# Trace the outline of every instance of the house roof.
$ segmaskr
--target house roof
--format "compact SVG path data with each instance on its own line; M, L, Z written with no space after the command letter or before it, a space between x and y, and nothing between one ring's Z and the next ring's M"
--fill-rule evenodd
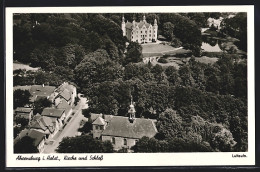
M66 109L62 109L50 108L44 108L41 115L43 116L56 117L61 117L65 110Z
M67 102L67 100L66 102L63 98L61 101L57 106L58 109L65 109L65 113L67 116L68 112L72 109L71 107Z
M32 130L27 129L23 129L25 130L22 130L19 134L14 140L14 144L15 144L21 139L26 136L28 136L34 139L34 146L38 146L39 144L44 138L46 134L38 131L36 130L30 129Z
M101 117L99 117L91 124L96 125L105 125L105 120Z
M71 96L71 92L67 89L65 89L60 93L60 97L61 95L66 101L70 100Z
M55 121L52 121L54 120L50 117L44 116L40 116L42 115L37 114L30 123L30 127L33 128L38 129L42 129L44 131L48 129L51 133L54 132L55 128Z
M28 85L24 86L15 86L13 87L13 91L20 89L23 90L30 90L31 88L31 86L26 86Z
M30 91L31 96L32 94L32 99L30 100L34 101L35 100L37 96L47 96L45 97L52 95L50 94L54 93L55 88L56 89L54 86L50 86L36 85L32 85L29 91Z
M111 120L106 128L102 133L102 135L116 136L128 138L142 138L143 136L152 137L157 133L157 130L153 121L149 119L139 118L135 118L134 122L132 123L130 122L128 117L116 116L114 116Z
M21 113L30 113L32 110L32 108L21 107L17 107L15 110L16 113L20 112Z

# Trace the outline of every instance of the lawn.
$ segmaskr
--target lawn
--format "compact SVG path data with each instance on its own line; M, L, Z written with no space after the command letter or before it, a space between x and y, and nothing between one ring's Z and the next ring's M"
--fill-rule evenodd
M13 63L13 71L16 70L20 69L24 69L28 71L29 70L38 70L38 68L33 68L28 65L20 63L14 62Z
M155 56L162 56L164 54L178 50L180 48L175 48L169 45L165 44L166 45L161 44L157 44L153 43L155 44L143 44L142 47L143 48L142 52L144 56L144 57Z

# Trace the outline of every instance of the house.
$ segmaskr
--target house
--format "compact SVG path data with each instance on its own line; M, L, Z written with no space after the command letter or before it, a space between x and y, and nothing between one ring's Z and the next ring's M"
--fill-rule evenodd
M33 113L33 109L32 108L22 107L17 107L14 111L14 113L15 117L24 118L29 120L30 122Z
M140 118L135 118L135 109L133 103L131 103L130 106L128 113L128 117L118 116L105 115L99 114L100 115L92 114L91 115L90 120L94 119L93 124L92 122L93 132L93 137L95 138L99 138L103 141L107 140L111 141L115 150L122 149L120 148L125 148L129 149L136 144L137 141L141 138L145 136L151 138L155 136L158 131L157 132L156 126L155 124L156 120Z
M14 145L21 139L26 136L28 136L35 140L34 141L33 143L36 148L37 146L37 148L40 154L41 153L44 151L45 146L46 134L38 131L36 130L24 129L24 130L20 132L18 136L14 139Z
M56 88L57 87L51 86L45 86L44 84L42 85L32 85L29 91L32 96L30 99L31 102L35 102L37 98L38 99L40 98L44 98L46 97L48 99L52 100L54 96L54 92Z
M44 116L40 116L42 115L38 114L34 116L34 117L30 123L30 129L33 129L46 134L46 137L47 139L52 138L56 135L59 130L59 125L55 118Z
M125 24L125 20L123 15L122 20L122 22L121 27L123 32L123 36L126 36L129 41L141 43L156 42L157 40L157 36L158 28L157 21L155 18L154 22L154 25L147 23L145 16L143 16L143 20L139 22L136 22L135 20L132 22L128 22L128 20Z
M57 109L61 109L65 110L65 121L67 121L69 116L72 114L72 108L68 103L67 101L63 100L61 100L56 106Z
M55 120L58 124L60 129L63 125L64 125L66 117L65 113L65 109L58 109L54 108L50 107L52 108L44 108L41 115L44 116L50 117L55 119L52 120Z
M58 93L57 97L54 98L57 99L65 99L69 104L69 105L73 106L73 105L75 101L75 99L77 95L76 87L66 82L65 82L57 88L56 92Z

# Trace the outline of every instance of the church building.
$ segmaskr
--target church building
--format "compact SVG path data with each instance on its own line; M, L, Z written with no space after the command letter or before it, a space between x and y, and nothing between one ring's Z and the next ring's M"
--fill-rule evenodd
M114 149L117 150L123 148L125 148L129 149L137 143L139 139L145 136L151 138L155 136L158 131L157 131L155 123L156 123L156 120L150 119L140 118L136 118L135 115L135 108L132 101L131 102L128 112L128 116L129 117L98 114L91 114L91 120L94 122L92 123L93 129L93 137L101 140L104 141L108 140L112 142Z
M158 27L156 18L154 21L154 25L147 23L145 16L143 16L143 20L139 22L136 22L134 19L132 23L127 21L126 24L123 16L122 19L122 26L123 36L126 36L129 41L141 43L155 42L157 41L157 37Z

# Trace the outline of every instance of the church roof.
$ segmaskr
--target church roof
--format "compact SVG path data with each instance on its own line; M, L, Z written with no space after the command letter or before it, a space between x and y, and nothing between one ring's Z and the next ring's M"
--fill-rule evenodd
M101 117L99 117L91 124L96 125L105 125L105 120Z
M138 139L144 137L142 136L153 137L157 133L157 129L156 128L153 120L141 118L135 118L134 122L132 123L130 122L128 117L116 116L114 116L111 120L106 128L102 133L102 135L117 136L119 137L134 138Z

